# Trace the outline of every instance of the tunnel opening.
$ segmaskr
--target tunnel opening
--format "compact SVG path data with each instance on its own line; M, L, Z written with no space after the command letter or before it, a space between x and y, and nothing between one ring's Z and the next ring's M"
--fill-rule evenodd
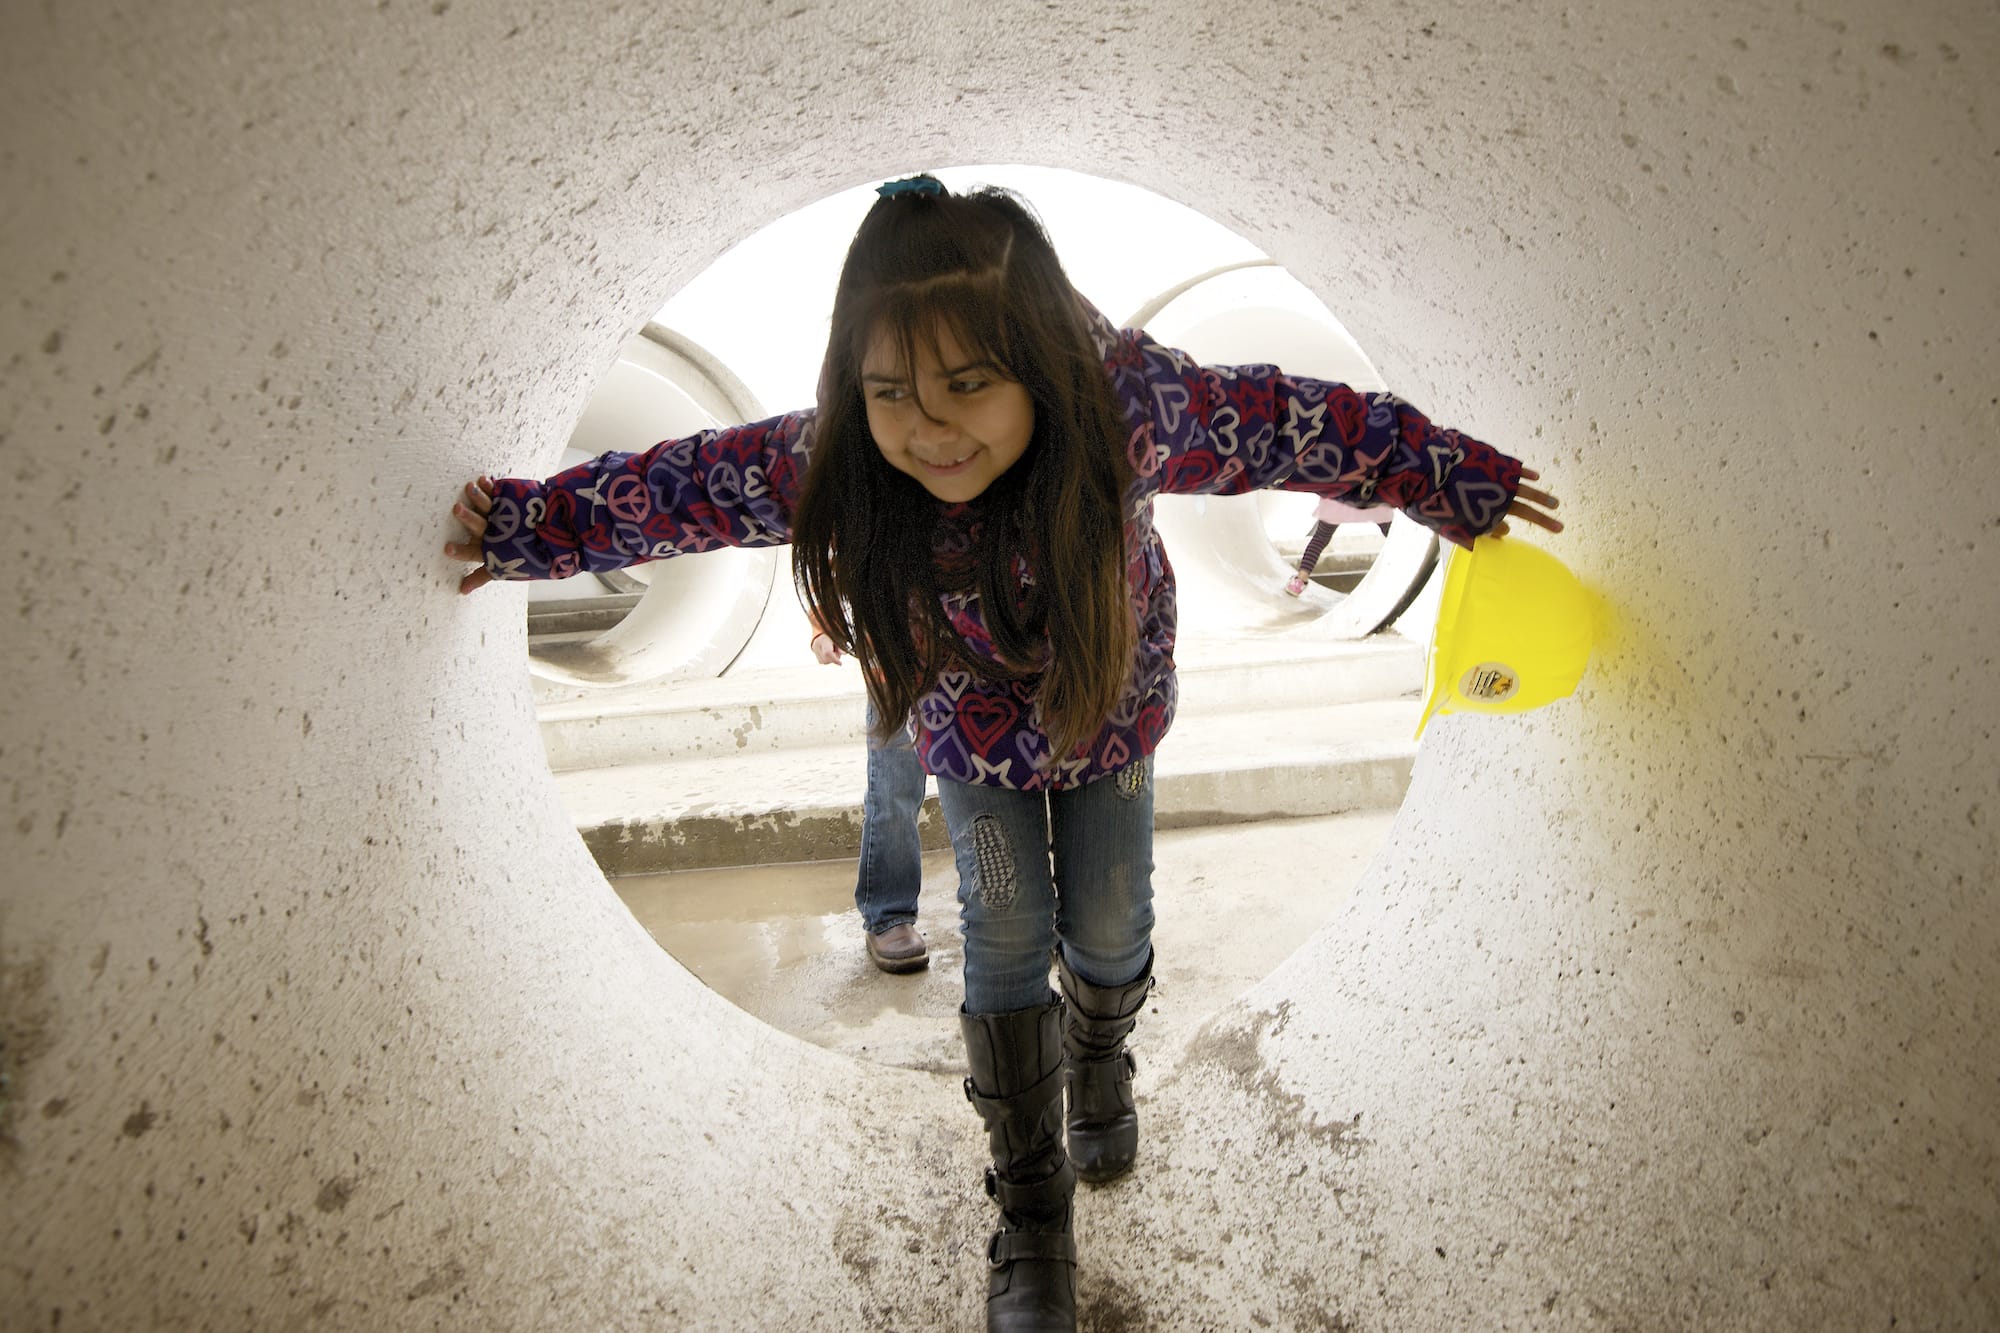
M790 584L789 548L711 552L641 565L600 580L530 586L530 667L543 743L569 816L621 899L664 948L725 998L778 1029L856 1057L915 1068L954 1067L959 979L956 878L932 784L916 820L922 861L916 924L929 943L929 964L911 976L882 976L871 966L856 905L857 855L866 814L863 686L855 663L816 664L808 621ZM1159 753L1159 948L1175 984L1154 1005L1169 1027L1197 1022L1269 973L1332 916L1383 840L1408 782L1437 539L1407 519L1352 513L1319 530L1313 496L1264 490L1246 496L1158 497L1155 515L1180 579L1182 711ZM563 465L811 403L839 262L874 189L864 184L770 223L689 282L624 347L573 431ZM1382 387L1372 364L1330 310L1302 284L1230 229L1148 190L1066 170L981 165L938 172L951 188L998 184L1022 194L1042 217L1077 288L1120 326L1143 326L1207 364L1269 363L1369 390ZM1319 559L1301 579L1301 558L1310 545Z

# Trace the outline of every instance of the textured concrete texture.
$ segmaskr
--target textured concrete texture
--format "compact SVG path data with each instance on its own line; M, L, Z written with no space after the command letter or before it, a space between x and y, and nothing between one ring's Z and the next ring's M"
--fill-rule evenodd
M1978 2L1428 5L614 3L120 6L83 1L0 8L3 549L17 605L5 635L0 1304L10 1328L966 1327L976 1321L985 1212L970 1114L931 1077L854 1062L763 1028L709 993L645 937L565 826L533 727L517 593L452 597L443 506L470 473L543 470L622 340L718 251L782 211L852 182L948 161L1030 160L1132 179L1237 227L1328 299L1397 390L1537 462L1569 504L1561 551L1618 608L1619 625L1574 704L1521 720L1447 718L1430 731L1388 846L1328 928L1153 1067L1147 1173L1085 1202L1081 1286L1093 1328L1981 1328L1996 1324L1997 915L1995 329L2000 323L2000 14Z

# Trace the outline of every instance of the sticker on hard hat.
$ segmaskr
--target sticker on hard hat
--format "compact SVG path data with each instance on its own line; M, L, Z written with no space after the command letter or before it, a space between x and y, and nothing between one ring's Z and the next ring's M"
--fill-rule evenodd
M1471 702L1496 703L1506 700L1519 689L1520 675L1504 664L1492 662L1482 662L1468 669L1460 678L1458 689L1461 696Z

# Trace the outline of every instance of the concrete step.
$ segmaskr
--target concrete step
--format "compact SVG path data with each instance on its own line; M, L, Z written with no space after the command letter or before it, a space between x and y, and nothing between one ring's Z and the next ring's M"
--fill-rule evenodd
M851 661L836 667L806 666L586 692L537 682L537 712L551 768L559 774L672 762L720 759L824 745L857 748L862 744L864 691L859 670ZM1291 635L1264 639L1184 640L1177 652L1182 719L1261 709L1307 699L1324 706L1400 697L1421 687L1423 645L1391 634L1355 642L1315 641Z
M607 875L855 857L858 850L865 765L856 698L846 697L836 736L810 745L742 744L724 757L699 748L676 757L558 772L556 784L575 825ZM1203 710L1187 700L1156 758L1156 822L1162 830L1364 811L1388 811L1400 804L1416 749L1412 736L1420 709L1415 683L1404 679L1392 698L1327 702L1302 686L1287 707ZM920 824L926 847L943 848L946 840L934 796L926 801ZM786 698L758 726L798 738L789 709L804 705ZM1278 658L1242 669L1287 677L1294 667ZM1314 685L1335 688L1337 681L1315 674ZM1375 655L1363 653L1356 660L1376 667Z

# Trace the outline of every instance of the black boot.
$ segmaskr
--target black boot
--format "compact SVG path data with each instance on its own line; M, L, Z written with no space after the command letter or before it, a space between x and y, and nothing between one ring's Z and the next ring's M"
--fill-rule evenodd
M1132 1080L1136 1065L1125 1043L1153 985L1151 954L1138 976L1121 986L1100 987L1077 975L1063 958L1058 958L1060 983L1068 1006L1064 1030L1065 1071L1068 1094L1067 1137L1077 1176L1093 1184L1113 1179L1131 1169L1137 1153L1138 1126Z
M1003 1014L959 1014L971 1071L964 1090L989 1131L993 1167L986 1172L986 1190L1000 1206L1002 1226L988 1241L989 1283L987 1326L989 1333L1075 1333L1074 1269L1077 1257L1071 1233L1071 1204L1075 1182L1062 1137L1062 1088L1061 1003L1052 996L1045 1006Z

